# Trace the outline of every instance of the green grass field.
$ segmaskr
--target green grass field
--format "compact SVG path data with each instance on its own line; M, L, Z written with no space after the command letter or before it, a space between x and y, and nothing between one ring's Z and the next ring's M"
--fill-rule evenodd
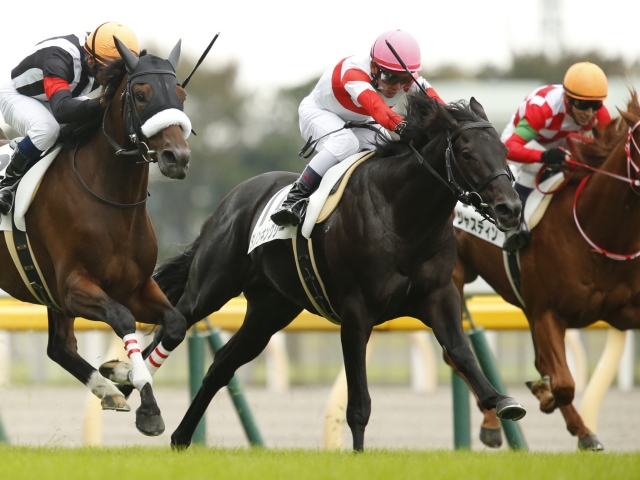
M169 449L132 447L128 448L85 448L79 449L14 447L2 446L0 450L0 480L97 479L184 479L191 480L208 479L258 480L371 479L460 479L515 480L526 479L547 480L564 479L568 480L607 479L623 480L640 478L640 454L586 453L528 453L504 451L491 453L473 452L386 450L372 450L359 455L349 452L328 452L320 450L214 449L195 446L184 452L173 452Z

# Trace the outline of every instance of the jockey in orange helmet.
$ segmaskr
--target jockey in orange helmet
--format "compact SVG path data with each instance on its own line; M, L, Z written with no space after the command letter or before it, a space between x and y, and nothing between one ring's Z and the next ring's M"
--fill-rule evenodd
M304 99L299 108L299 122L303 139L318 139L314 147L318 152L295 183L279 210L271 216L272 221L278 225L290 224L295 226L301 223L308 197L316 190L324 174L333 166L362 149L373 149L376 132L393 131L400 134L405 125L402 119L392 108L412 88L419 88L412 83L419 81L432 98L442 102L430 84L417 73L421 67L421 52L417 42L413 36L401 30L391 30L380 35L374 43L368 55L346 57L324 72L311 94ZM365 123L374 120L376 131L361 128L343 129L346 121ZM386 41L391 44L412 74L408 74L387 46Z
M106 86L110 79L108 67L120 58L114 40L114 35L138 56L139 50L136 35L124 25L114 22L109 22L101 25L92 32L50 38L35 45L30 52L11 72L11 81L0 86L0 111L5 121L24 137L15 148L10 162L0 183L0 214L7 215L11 208L16 184L25 172L40 159L43 152L54 145L60 132L60 124L86 121L99 115L106 106L108 100L102 97L89 100L84 96L101 86Z
M567 71L562 85L548 85L538 88L528 95L503 132L501 137L509 151L508 158L517 169L515 188L519 194L523 205L530 192L535 188L535 178L540 169L548 165L560 165L566 158L566 136L573 132L590 136L592 129L605 127L611 120L609 112L603 104L608 92L608 85L606 76L600 67L587 61L573 64ZM522 220L519 227L506 233L506 238L503 248L509 252L514 252L525 246L530 241L530 233Z

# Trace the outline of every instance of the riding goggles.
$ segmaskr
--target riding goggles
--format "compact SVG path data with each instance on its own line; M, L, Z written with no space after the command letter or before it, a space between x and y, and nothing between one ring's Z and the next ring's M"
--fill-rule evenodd
M595 112L599 110L603 105L603 101L597 100L592 101L588 100L583 100L571 98L570 102L572 106L579 110L584 111L591 109Z
M385 84L390 85L394 85L400 83L402 87L409 85L413 81L413 77L409 75L405 74L398 74L397 72L393 72L381 69L379 66L379 77Z

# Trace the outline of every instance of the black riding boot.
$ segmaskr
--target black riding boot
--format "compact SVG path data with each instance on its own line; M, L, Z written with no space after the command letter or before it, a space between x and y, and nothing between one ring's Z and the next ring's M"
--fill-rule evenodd
M283 226L289 224L295 227L302 222L305 215L309 197L314 192L307 187L298 179L293 185L287 197L278 211L271 216L271 220L278 226Z
M12 208L17 184L26 171L31 160L24 156L16 147L14 150L11 160L5 171L5 176L0 182L0 214L4 215L8 215Z
M533 189L521 185L516 182L514 188L518 192L522 205L522 215L519 226L505 233L505 241L502 248L509 253L515 253L529 244L531 239L531 233L528 228L524 219L524 207L526 200Z

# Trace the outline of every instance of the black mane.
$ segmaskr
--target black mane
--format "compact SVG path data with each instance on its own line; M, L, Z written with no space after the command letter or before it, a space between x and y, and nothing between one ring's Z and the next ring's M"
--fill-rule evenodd
M403 118L407 123L402 140L392 140L379 135L376 140L377 153L383 157L393 156L407 151L407 143L411 142L414 147L419 150L431 140L447 130L447 125L438 114L437 101L419 92L408 94L406 113ZM476 113L472 111L468 103L464 99L443 106L457 121L484 121Z

